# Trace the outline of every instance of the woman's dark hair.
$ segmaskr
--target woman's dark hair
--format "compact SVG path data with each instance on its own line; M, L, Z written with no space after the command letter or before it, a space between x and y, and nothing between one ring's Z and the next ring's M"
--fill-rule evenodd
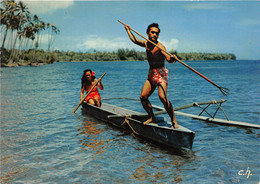
M159 33L160 33L160 29L158 24L157 23L153 23L149 25L148 26L146 32L148 34L151 28L154 27L158 28L159 29Z
M86 79L86 73L89 72L91 73L91 76L92 74L92 70L91 69L87 69L85 70L84 70L81 80L81 87L88 85L91 85L91 83L92 82L95 78L95 76L92 76L92 78L92 80L91 82L89 81Z

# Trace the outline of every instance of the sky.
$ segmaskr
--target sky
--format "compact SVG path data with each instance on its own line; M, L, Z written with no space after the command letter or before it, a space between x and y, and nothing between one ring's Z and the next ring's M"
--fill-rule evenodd
M147 26L153 22L158 23L161 30L159 37L159 41L163 43L168 51L175 50L179 52L234 53L239 60L245 59L260 60L260 1L74 1L70 0L64 1L45 1L25 0L30 12L37 15L45 22L50 22L59 28L60 32L56 37L51 49L56 50L84 52L96 50L99 51L117 51L118 48L124 48L133 49L144 52L144 48L138 46L132 43L128 37L123 25L116 20L120 20L147 38L146 31ZM47 33L43 33L42 38L42 45L43 49L47 49L46 43L48 37Z

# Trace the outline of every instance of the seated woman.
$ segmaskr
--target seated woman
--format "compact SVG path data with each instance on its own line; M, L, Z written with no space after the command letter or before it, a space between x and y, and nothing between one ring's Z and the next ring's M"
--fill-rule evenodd
M82 87L81 88L80 99L81 101L84 97L84 91L86 90L88 94L88 92L92 87L92 86L99 80L95 78L95 72L90 69L86 69L83 73L83 75L81 79L81 83ZM94 87L94 88L87 97L86 96L85 102L100 107L101 103L101 97L98 91L98 90L97 86L102 90L103 90L103 86L101 82L101 80L98 84L98 85Z

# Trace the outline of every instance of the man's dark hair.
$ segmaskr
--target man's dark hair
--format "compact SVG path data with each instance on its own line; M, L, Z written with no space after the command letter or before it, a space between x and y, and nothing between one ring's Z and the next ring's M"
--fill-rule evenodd
M148 34L151 28L154 27L158 28L159 29L159 33L160 33L160 29L158 24L157 23L153 23L149 25L148 26L146 32Z

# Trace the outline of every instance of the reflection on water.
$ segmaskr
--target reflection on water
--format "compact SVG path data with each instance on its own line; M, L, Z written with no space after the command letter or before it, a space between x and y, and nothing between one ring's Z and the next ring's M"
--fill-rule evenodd
M3 183L9 183L13 181L16 178L20 176L25 174L28 170L29 172L29 168L23 165L24 164L19 165L18 163L20 163L19 158L20 160L19 155L3 156L1 155L0 163L1 167L1 173L0 182ZM4 144L1 144L1 149L3 148L2 145Z
M96 123L91 121L85 120L81 127L77 128L80 133L82 137L79 141L82 146L84 146L83 148L84 150L88 150L90 148L94 150L96 154L100 154L104 152L105 150L105 141L103 140L98 140L99 136L98 135L102 133L102 130L98 128Z
M186 166L191 163L195 160L195 157L194 152L188 152L183 150L181 155L181 150L171 150L171 152L156 145L149 145L150 148L146 147L146 146L141 149L144 153L142 157L135 158L134 161L135 163L139 163L139 165L134 172L131 177L135 178L137 180L142 181L146 181L148 180L154 182L159 180L160 181L167 181L170 183L179 183L183 181L183 167ZM170 155L169 157L169 153L171 153ZM168 155L168 157L164 156Z
M29 170L25 167L17 167L19 166L12 168L13 169L0 178L0 182L3 183L9 183L17 177L18 177L24 173L28 171Z

